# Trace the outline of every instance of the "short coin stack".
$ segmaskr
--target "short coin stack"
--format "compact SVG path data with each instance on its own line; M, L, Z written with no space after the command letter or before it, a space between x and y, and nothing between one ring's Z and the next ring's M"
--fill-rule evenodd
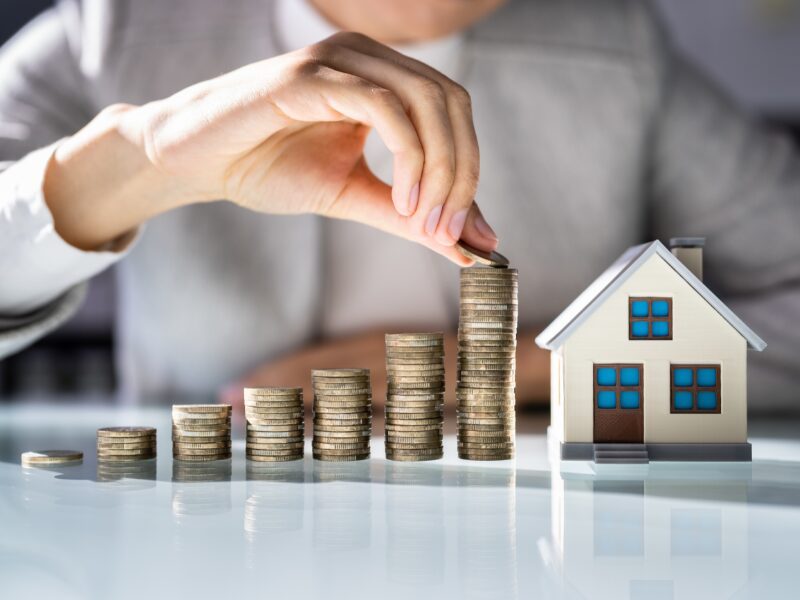
M458 452L460 458L472 460L506 460L514 457L515 411L515 364L518 294L518 276L517 269L474 267L462 269L460 281L460 311L458 336L457 397Z
M247 423L246 453L248 460L264 462L275 462L299 460L304 457L304 408L302 387L244 388L245 415Z
M81 451L71 450L41 450L39 451L30 451L22 453L21 458L21 463L23 467L49 467L63 465L78 464L82 462L83 454Z
M231 405L213 404L197 404L195 405L173 405L172 410L173 426L172 430L173 442L173 458L177 460L203 462L227 459L231 458Z
M420 461L440 459L443 455L443 408L445 387L444 346L443 333L385 334L387 381L388 385L385 414L385 450L387 459L401 461Z
M328 461L351 461L367 459L370 455L370 445L372 404L370 374L368 369L327 369L312 371L312 381L314 393L313 406L314 413L313 454L314 459Z
M135 427L105 427L97 430L97 456L99 462L125 462L152 459L156 457L157 444L156 439L156 429L152 427Z

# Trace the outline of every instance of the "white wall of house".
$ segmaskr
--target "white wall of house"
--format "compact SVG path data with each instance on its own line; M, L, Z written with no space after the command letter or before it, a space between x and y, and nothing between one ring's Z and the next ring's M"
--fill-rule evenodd
M643 363L644 442L649 443L743 443L747 437L746 404L746 340L725 320L659 256L653 255L614 292L567 340L561 349L564 363L563 423L557 430L564 442L593 442L593 364L598 363ZM670 414L670 363L693 364L719 364L721 368L721 414ZM672 297L673 301L673 340L628 340L628 299L632 296Z
M560 349L551 352L550 361L550 384L551 418L550 425L551 431L559 432L559 439L563 438L563 421L564 377L563 379L564 370L563 357Z

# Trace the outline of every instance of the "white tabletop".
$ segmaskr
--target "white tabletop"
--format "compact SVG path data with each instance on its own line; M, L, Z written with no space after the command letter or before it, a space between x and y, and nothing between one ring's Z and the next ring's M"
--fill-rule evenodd
M273 465L246 464L240 430L232 459L213 469L210 481L175 481L171 458L168 410L128 411L80 407L0 407L0 596L11 599L142 598L342 598L647 598L791 598L800 587L800 440L753 438L753 464L674 463L599 467L580 462L550 465L543 435L519 435L517 460L500 463L476 463L457 460L454 437L446 438L446 457L438 462L409 464L384 461L381 439L372 440L373 459L357 463L322 463L311 460ZM148 424L159 426L159 459L150 466L117 480L101 481L93 451L97 426ZM18 462L21 451L47 448L83 449L83 465L53 469L23 469Z

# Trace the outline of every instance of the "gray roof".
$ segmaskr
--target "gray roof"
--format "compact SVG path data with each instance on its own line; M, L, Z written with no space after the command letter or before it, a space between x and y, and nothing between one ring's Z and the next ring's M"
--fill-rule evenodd
M621 256L571 303L536 339L537 345L542 348L554 350L561 346L572 333L612 294L643 264L654 254L658 255L672 268L734 328L744 337L751 348L761 352L767 344L723 303L719 298L658 240L652 242L631 247Z

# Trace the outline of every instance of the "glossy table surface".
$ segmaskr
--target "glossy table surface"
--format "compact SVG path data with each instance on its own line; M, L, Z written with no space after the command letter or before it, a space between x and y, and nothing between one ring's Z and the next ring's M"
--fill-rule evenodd
M655 463L644 466L595 466L585 462L551 463L544 434L519 434L516 461L474 464L456 458L454 437L447 436L445 459L429 463L393 463L383 460L382 439L372 439L373 459L357 463L323 463L310 460L279 464L246 463L240 429L235 429L234 457L195 477L172 464L169 411L157 409L135 411L93 407L12 405L0 407L0 596L11 599L112 598L345 598L598 598L658 600L664 598L796 598L800 587L800 443L797 424L781 424L783 435L768 426L753 427L753 464ZM94 437L97 426L147 424L158 426L159 459L113 476L96 467ZM81 465L48 469L23 469L18 462L21 451L45 448L82 448L86 457Z

